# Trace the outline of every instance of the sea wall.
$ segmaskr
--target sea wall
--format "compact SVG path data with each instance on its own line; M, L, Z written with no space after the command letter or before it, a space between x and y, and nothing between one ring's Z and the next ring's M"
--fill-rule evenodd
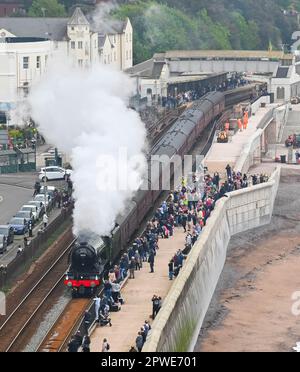
M230 239L235 234L270 223L280 178L280 169L278 168L267 183L251 187L247 189L236 191L219 200L214 211L202 233L201 237L193 248L179 275L174 282L169 294L164 301L163 306L153 324L151 334L148 338L143 351L148 352L174 352L193 351L205 316L226 260L227 250Z

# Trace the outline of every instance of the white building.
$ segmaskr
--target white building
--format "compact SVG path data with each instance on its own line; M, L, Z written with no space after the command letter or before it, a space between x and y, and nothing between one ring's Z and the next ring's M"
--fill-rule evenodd
M270 84L270 89L269 87L270 93L274 93L274 98L276 102L290 102L293 97L300 97L300 80L299 69L300 65L296 64L296 59L294 58L292 65L288 66L279 66L274 73L271 79Z
M26 38L9 37L4 39L0 39L0 111L8 111L19 100L24 98L28 92L30 86L33 82L38 81L45 71L48 57L52 50L52 42L46 39L30 37Z
M0 111L7 111L11 105L18 100L23 98L33 82L43 74L48 56L53 53L58 52L64 56L72 59L74 63L82 67L88 67L94 63L101 62L114 67L119 70L125 70L133 66L133 30L129 18L124 22L117 22L115 26L109 28L109 33L105 33L106 25L96 25L87 18L78 6L70 18L50 18L10 17L0 18Z
M108 64L114 66L118 69L124 71L133 66L133 30L132 25L128 17L125 22L120 22L114 26L115 32L110 31L110 32L106 34L103 32L99 31L99 39L100 61L105 64Z

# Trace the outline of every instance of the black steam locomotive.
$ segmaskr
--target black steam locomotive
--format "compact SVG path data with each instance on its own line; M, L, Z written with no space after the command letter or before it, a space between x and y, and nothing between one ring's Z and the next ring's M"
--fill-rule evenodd
M102 275L108 262L106 251L106 245L101 237L91 233L87 233L78 238L71 250L69 257L70 266L65 278L64 282L67 287L72 288L73 297L88 295L94 295L101 283Z

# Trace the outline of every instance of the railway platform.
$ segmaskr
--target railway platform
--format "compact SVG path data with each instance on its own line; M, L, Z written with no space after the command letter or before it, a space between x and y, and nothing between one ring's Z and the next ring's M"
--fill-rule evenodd
M279 105L274 104L270 104L265 107L260 107L253 116L249 117L249 121L247 129L243 130L242 132L238 132L233 136L231 137L231 141L227 143L213 143L211 148L205 160L205 164L207 167L209 173L219 172L220 174L224 174L224 170L229 163L234 169L236 165L241 156L242 151L246 147L250 140L252 136L256 133L264 118L269 112Z
M122 291L122 296L125 302L120 312L110 313L112 327L107 326L103 327L97 327L91 337L91 351L100 353L104 337L108 340L111 348L110 352L128 352L132 346L135 346L135 340L140 329L143 325L145 320L149 320L151 325L152 304L151 300L154 294L161 297L164 300L173 282L169 280L168 273L168 264L173 255L180 249L184 248L186 235L181 227L174 230L174 236L168 239L159 239L159 249L155 260L154 273L149 273L149 263L145 262L141 271L135 271L135 279L129 279Z

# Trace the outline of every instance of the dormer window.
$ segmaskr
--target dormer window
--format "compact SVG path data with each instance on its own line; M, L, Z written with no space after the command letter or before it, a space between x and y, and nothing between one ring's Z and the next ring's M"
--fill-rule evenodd
M74 31L76 29L73 27L71 27L71 30Z

